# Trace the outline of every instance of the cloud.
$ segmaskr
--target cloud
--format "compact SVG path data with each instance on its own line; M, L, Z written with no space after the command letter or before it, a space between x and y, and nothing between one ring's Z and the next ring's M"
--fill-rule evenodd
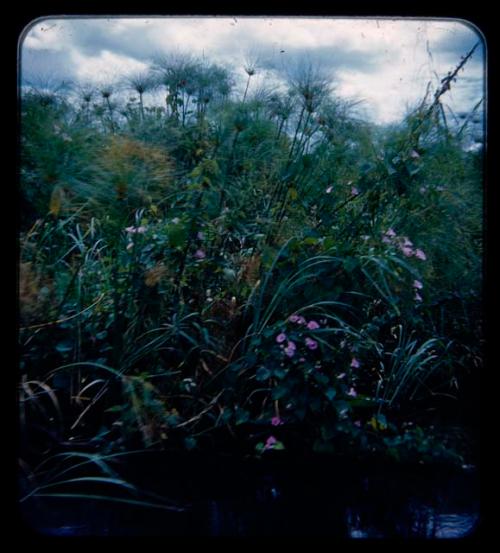
M442 55L447 55L456 59L470 51L475 44L479 43L478 48L475 53L476 59L482 60L484 53L484 41L482 35L472 26L465 22L456 22L456 24L449 28L446 33L442 35L434 41L434 47L437 52Z
M250 51L259 54L263 68L284 76L287 67L307 58L323 66L335 82L337 94L365 99L366 110L370 118L379 122L395 121L403 115L407 107L421 98L429 81L435 84L451 69L478 39L477 31L463 22L451 20L296 18L169 17L165 18L81 18L49 19L35 23L27 33L22 48L22 76L26 80L41 72L70 79L98 79L104 74L125 73L144 68L154 54L183 51L217 62L230 65L243 83L243 57ZM484 59L482 44L455 84L447 99L458 112L469 109L483 93ZM264 72L254 83L265 82L268 74Z

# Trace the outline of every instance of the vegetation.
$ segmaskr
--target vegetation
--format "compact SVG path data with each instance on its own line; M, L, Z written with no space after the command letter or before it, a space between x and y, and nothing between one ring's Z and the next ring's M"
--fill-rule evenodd
M460 437L438 425L442 400L457 401L470 376L476 378L481 364L482 150L464 148L468 126L450 126L441 101L458 74L450 71L432 98L426 97L399 125L383 129L360 119L351 105L332 94L330 81L311 65L301 69L282 90L256 90L252 78L259 66L248 61L243 93L236 94L233 76L223 67L180 55L151 62L151 72L94 88L83 86L66 91L25 88L22 95L21 222L19 276L21 365L19 391L23 467L38 483L37 492L50 487L50 477L70 471L63 463L94 464L104 472L90 479L119 483L105 460L141 448L231 449L260 455L278 449L330 452L347 455L388 454L397 458L465 460Z

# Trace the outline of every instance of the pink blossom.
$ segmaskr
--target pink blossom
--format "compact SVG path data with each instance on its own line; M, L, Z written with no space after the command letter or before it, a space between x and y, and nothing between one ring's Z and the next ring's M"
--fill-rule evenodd
M409 257L413 255L415 253L411 247L407 246L403 246L402 245L401 250L405 256Z
M354 425L358 427L361 427L362 425L361 421L359 420L358 420L354 422Z
M329 186L326 190L326 193L329 194L332 192L333 188L333 186Z
M403 237L404 240L403 245L405 246L409 246L409 247L413 246L413 243L407 238L409 237Z
M273 436L269 436L267 440L266 441L264 448L265 450L273 448L273 447L277 442L276 438Z
M306 346L311 350L314 350L318 348L318 343L314 340L308 337L306 337L305 342Z
M386 231L385 235L389 237L395 237L396 235L395 231L391 228L390 228Z
M195 252L194 256L195 258L200 259L204 259L206 256L205 252L203 250L199 249Z
M288 320L291 322L295 323L299 320L299 316L295 314L294 314L290 316Z
M416 292L415 295L415 301L421 302L422 300L422 298L418 292Z
M413 149L410 153L411 158L416 159L420 158L420 155L414 150Z
M387 244L391 244L391 239L386 236L385 235L382 239L382 242Z
M284 424L279 416L273 416L271 420L271 424L274 426L278 426Z
M304 362L307 360L303 357L302 356L299 360L299 362Z
M417 280L414 280L413 283L413 287L417 289L423 289L423 285L421 281Z
M293 357L296 351L296 346L294 342L290 341L288 341L287 347L285 347L284 351L287 356L291 358L292 357Z
M347 394L349 396L353 397L357 397L357 395L358 395L356 391L352 386Z
M354 187L351 187L351 195L355 196L359 195L359 191L356 187L352 186Z
M420 249L416 249L415 254L416 257L422 260L426 260L427 258L425 253Z
M281 333L276 336L276 341L277 343L281 343L285 341L287 338L287 337L285 333Z
M307 324L307 328L310 330L314 330L320 328L320 326L316 321L312 320Z
M139 233L141 234L145 233L147 229L146 228L145 226L133 227L135 226L130 226L125 229L125 231L131 234Z
M298 316L296 323L300 325L305 325L307 323L306 319L302 316Z
M349 365L353 368L359 368L361 364L359 360L356 358L352 358L351 365Z
M205 234L201 231L200 230L197 234L197 239L202 240L206 239L205 238Z

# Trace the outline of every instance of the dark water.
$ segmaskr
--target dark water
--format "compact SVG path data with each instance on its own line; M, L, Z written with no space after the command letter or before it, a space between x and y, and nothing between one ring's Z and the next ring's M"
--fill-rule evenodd
M36 498L22 503L22 516L28 526L37 532L54 536L125 536L129 535L160 536L323 536L345 539L387 538L468 538L477 536L480 522L479 507L479 479L477 470L430 466L401 466L384 463L343 463L326 458L297 461L281 458L260 461L236 461L229 459L181 458L153 454L130 459L121 468L122 474L139 486L164 497L178 510L163 510L88 499Z

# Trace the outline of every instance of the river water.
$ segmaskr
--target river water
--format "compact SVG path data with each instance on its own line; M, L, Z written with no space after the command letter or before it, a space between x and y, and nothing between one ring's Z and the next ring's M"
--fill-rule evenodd
M326 458L291 462L278 459L260 462L197 458L177 459L159 455L139 458L122 467L128 478L142 488L166 499L173 510L168 510L90 499L56 498L33 498L22 503L21 513L28 527L36 532L53 536L125 536L129 535L160 536L324 536L343 539L426 538L433 539L470 538L478 535L480 523L479 472L475 467L411 466L381 463L358 463L340 462ZM141 499L141 495L134 495L133 500Z

